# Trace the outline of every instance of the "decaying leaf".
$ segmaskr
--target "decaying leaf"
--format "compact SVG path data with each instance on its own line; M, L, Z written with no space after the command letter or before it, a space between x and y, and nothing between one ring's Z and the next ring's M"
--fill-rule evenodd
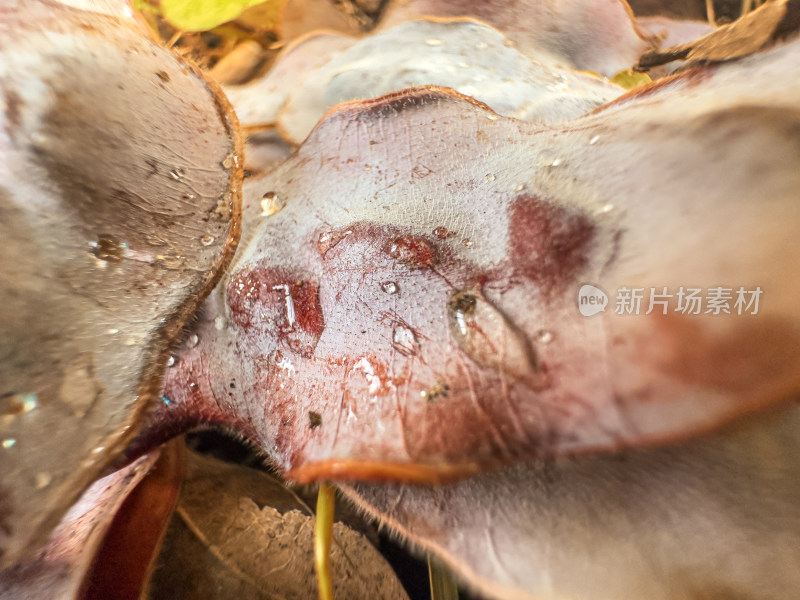
M796 476L800 461L800 411L797 407L755 420L712 437L669 448L632 451L613 456L521 464L454 485L435 488L364 485L345 489L350 497L401 534L441 556L486 597L507 600L560 600L566 598L601 600L680 600L757 598L761 600L791 600L800 585L800 573L796 567L800 558L800 486Z
M638 17L636 21L637 27L653 39L658 40L659 48L664 48L692 42L712 31L714 26L702 21L677 20L658 16L649 16L647 17Z
M416 86L437 85L448 87L484 103L501 115L523 119L551 122L568 119L587 113L619 96L623 90L596 77L543 65L512 48L501 33L483 24L470 20L431 21L419 20L404 23L355 43L309 73L290 93L278 116L278 128L289 141L299 145L329 108L340 102L376 96Z
M279 598L304 600L316 597L316 581L313 569L313 541L314 519L306 514L303 505L282 485L261 472L190 454L187 474L177 511L170 528L151 589L150 600L180 598L184 600L234 597L242 600ZM405 592L389 566L364 536L338 521L334 526L335 539L331 556L335 597L358 599L374 598L384 600L407 599Z
M496 28L511 40L521 52L550 66L593 71L609 77L621 70L633 66L643 52L650 49L651 42L643 38L637 30L627 3L619 0L495 0L488 2L481 0L394 0L380 24L380 28L386 28L402 22L426 16L443 17L470 17L482 20Z
M444 89L417 89L338 106L285 163L247 190L242 252L199 314L191 343L178 350L165 379L166 405L154 424L227 422L258 443L289 477L304 480L339 478L435 481L517 461L643 446L686 439L792 397L797 392L800 345L795 310L800 282L786 276L786 267L800 258L795 243L799 96L794 83L799 42L730 64L716 65L652 85L587 116L550 126L502 118L474 101ZM730 290L729 314L705 306L699 315L676 310L681 287ZM665 288L674 294L632 316L613 304L618 290L642 289L657 297ZM613 298L606 311L588 318L576 309L580 288L589 283ZM752 294L762 301L754 311ZM738 293L747 303L733 304Z
M348 35L356 35L360 33L366 22L359 19L359 15L347 10L353 6L352 2L338 2L334 0L288 0L282 12L281 29L282 39L291 41L321 29Z
M241 86L229 86L224 90L235 107L238 118L245 127L268 126L276 124L279 110L286 101L291 92L307 74L323 64L337 53L355 43L354 38L336 33L320 32L299 39L285 48L276 60L274 67L263 77Z
M176 439L161 447L158 461L117 510L111 525L105 533L102 545L98 549L90 570L86 574L80 600L140 600L147 596L153 571L170 521L176 507L186 467L186 451L182 439Z
M7 2L0 13L0 102L3 106L0 129L0 359L0 560L5 565L42 543L49 530L103 467L129 440L145 407L158 396L167 348L232 255L239 229L240 146L235 133L235 119L223 97L198 72L143 36L131 21L41 1Z
M800 3L795 0L773 0L764 4L733 22L723 26L695 40L659 51L645 53L638 62L638 68L643 70L677 60L684 60L689 67L699 62L730 60L754 53L795 31L800 27Z
M50 534L45 544L28 561L0 572L0 599L50 600L56 598L63 600L78 598L88 572L116 512L128 495L148 472L158 457L157 451L121 469L94 482L63 517L58 525Z

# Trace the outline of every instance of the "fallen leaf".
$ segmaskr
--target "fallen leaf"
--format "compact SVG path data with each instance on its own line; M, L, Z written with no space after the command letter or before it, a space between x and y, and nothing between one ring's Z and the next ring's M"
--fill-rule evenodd
M791 600L800 585L800 573L796 567L800 558L800 492L796 475L800 462L800 409L795 407L703 439L668 448L632 451L616 455L539 463L526 463L449 486L433 488L365 485L344 488L347 495L394 531L443 558L472 586L489 598L508 600L553 600L566 598L600 600L678 600L716 598L758 598L762 600Z
M184 31L207 31L219 25L235 19L247 8L264 2L264 0L159 0L160 11L164 18L179 30ZM280 4L280 0L267 0L274 4Z
M439 481L522 460L599 452L686 440L796 395L800 338L795 324L800 282L786 276L786 267L800 260L795 239L798 108L794 74L800 43L796 42L735 63L715 65L642 88L589 115L551 126L500 117L479 103L442 88L416 89L337 106L288 160L246 191L242 251L197 318L191 344L177 349L163 389L170 402L154 418L150 433L156 440L164 424L226 423L257 443L288 477L303 481L333 478ZM721 286L764 293L756 315L730 303L726 312L679 313L675 293L685 286L709 291ZM625 313L619 290L646 289L652 297L671 289L667 307L643 302L638 316ZM579 290L589 283L607 296L608 310L589 318L578 311Z
M49 535L45 544L25 561L0 572L0 599L50 600L56 598L65 600L78 598L86 576L118 509L131 492L152 467L159 455L157 450L126 467L97 480L82 494L80 498L63 516L61 520Z
M288 141L299 145L329 108L343 101L372 97L416 86L437 85L448 87L484 103L501 115L522 119L554 122L582 115L621 95L622 89L594 76L545 66L513 49L506 38L494 29L472 20L429 21L421 20L408 22L356 42L307 74L303 80L292 88L278 115L278 128Z
M481 0L393 0L379 26L384 29L402 22L426 16L443 17L470 17L482 20L496 28L512 41L519 51L552 67L593 71L609 77L621 70L635 64L641 54L651 48L651 41L643 38L637 30L627 3L619 0L497 0L489 2Z
M242 600L275 598L308 599L316 597L316 579L313 569L314 519L305 513L306 508L282 485L262 472L192 454L176 514L170 527L149 596L151 600L178 598L185 600L235 597ZM335 598L354 598L407 599L405 592L391 569L379 553L362 535L339 521L334 526L334 543L330 554Z
M662 51L646 52L640 59L636 69L644 70L676 60L683 60L688 67L701 62L730 60L754 53L790 33L800 25L800 2L788 0L773 0L748 13L730 24L722 26L692 42L670 47Z
M158 395L168 348L231 257L239 231L240 144L230 108L214 86L170 52L145 38L134 22L35 0L5 7L0 16L0 100L4 109L0 118L0 238L0 419L0 562L6 566L41 544L64 512L134 434L141 415Z
M161 447L159 459L147 475L126 498L117 511L100 547L91 568L86 575L80 600L139 600L147 595L153 570L161 549L168 525L176 507L186 466L186 452L182 439L176 439Z
M272 68L265 76L240 86L225 86L225 93L235 107L236 113L241 123L247 128L274 126L277 122L278 112L291 92L305 76L339 52L355 43L354 38L335 33L316 33L300 39L283 49Z
M280 28L282 40L292 41L319 30L325 30L329 32L336 32L348 35L356 35L361 33L362 25L356 15L347 12L346 8L353 5L347 2L337 2L333 0L287 0L283 11Z

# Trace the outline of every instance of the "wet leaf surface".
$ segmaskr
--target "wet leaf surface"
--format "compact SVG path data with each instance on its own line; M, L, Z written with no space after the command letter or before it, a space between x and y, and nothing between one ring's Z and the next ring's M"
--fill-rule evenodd
M167 376L161 422L189 424L205 420L228 423L258 443L281 470L300 480L339 478L438 481L521 460L612 450L686 439L793 396L799 385L796 361L800 351L794 309L799 284L784 274L795 260L797 96L785 75L796 69L797 42L739 62L702 69L647 87L570 124L542 125L502 118L475 102L444 89L417 89L338 107L288 161L247 189L242 251L199 315L191 344L179 349ZM763 290L759 314L687 314L655 305L634 316L613 309L617 289L677 290L682 286ZM577 311L578 290L588 282L612 295L609 310L588 319ZM158 439L158 424L148 434Z
M494 27L510 39L521 52L550 66L594 71L609 77L622 69L631 67L642 53L650 48L651 42L643 38L636 29L627 3L616 0L598 2L593 0L497 0L487 1L439 0L396 0L390 3L387 13L380 23L380 28L386 28L401 22L426 16L441 17L470 17L482 20Z
M0 555L6 565L40 543L67 508L133 434L142 413L158 395L167 349L232 254L239 228L240 151L228 105L197 72L143 36L133 23L43 2L12 3L0 13L0 36L4 41L0 63L0 95L5 107L0 125L0 200L0 280L0 480Z
M446 22L420 20L404 23L359 41L338 53L324 64L308 73L299 85L294 86L278 115L278 128L289 141L299 145L329 108L340 102L376 96L417 86L434 85L448 87L484 103L503 116L551 122L581 116L621 95L621 89L597 77L545 65L517 51L502 34L483 24L468 20L457 20Z

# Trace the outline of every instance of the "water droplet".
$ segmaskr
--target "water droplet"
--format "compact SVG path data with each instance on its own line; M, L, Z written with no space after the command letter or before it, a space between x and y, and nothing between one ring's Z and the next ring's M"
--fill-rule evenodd
M223 317L219 316L215 318L214 323L215 329L218 331L222 331L226 328L227 324L227 320Z
M450 232L443 226L438 226L440 227L436 227L433 231L433 234L440 239L446 239L448 236Z
M93 249L93 253L95 257L101 260L109 262L119 262L124 257L128 247L126 243L123 242L113 235L105 234L99 235L98 242L89 243Z
M600 213L607 213L612 211L615 207L614 205L610 203L605 203L599 210Z
M91 451L91 453L96 455L101 453L105 450L105 446L98 446Z
M52 479L52 474L45 472L39 472L35 477L35 485L36 489L42 489L46 487L51 483Z
M593 145L598 141L600 137L599 135L594 135L589 141L589 145Z
M270 191L265 193L262 197L260 204L261 206L261 216L272 216L281 211L284 205L275 192Z
M112 329L108 329L107 332L110 335L115 335L119 333L119 329L115 328L110 328Z
M13 394L0 400L2 408L2 414L10 416L13 420L14 416L30 412L37 408L39 400L37 394L33 393L23 393L21 394Z
M317 248L319 253L322 258L325 258L326 254L346 237L352 234L352 230L339 230L324 232L318 237Z
M515 192L519 192L524 190L526 186L526 184L524 183L519 183L514 187L513 191Z
M498 119L498 115L496 114L488 114L487 117L488 120L495 121Z
M13 447L16 443L16 439L12 438L7 438L2 441L2 447L5 449L9 449Z
M551 167L557 167L561 165L562 163L562 159L558 158L555 158L550 164Z
M175 356L171 355L167 358L166 365L166 367L173 367L176 363L176 361Z
M417 354L419 350L419 343L414 331L404 325L398 325L394 327L392 334L392 347L404 356L412 356Z
M194 348L198 345L199 341L199 336L196 334L191 334L187 339L185 345L186 347L190 349Z
M496 178L496 176L495 175L490 173L491 174L487 174L484 178L484 182L490 182L495 180Z
M215 237L211 235L207 234L203 235L200 239L200 243L204 246L209 246L214 243L215 239Z
M184 169L180 167L177 167L169 171L169 177L176 181L180 181L185 175Z
M398 285L392 281L388 281L381 283L381 288L383 292L390 294L394 294L398 293L399 289Z
M37 408L38 404L38 396L32 392L28 394L23 394L21 399L22 407L22 412L27 413L32 411Z
M536 336L535 337L537 342L544 344L546 344L552 341L554 337L553 333L551 331L542 329L536 332Z
M184 257L180 255L157 255L156 259L161 262L163 267L169 270L176 270L180 268L183 263Z
M465 247L471 247L472 245L472 241L468 238L463 238L461 244Z
M426 44L429 46L441 46L443 45L443 41L438 39L426 39Z
M461 349L471 358L480 365L492 368L519 380L536 389L541 388L544 383L544 378L537 365L535 354L528 341L509 321L503 314L477 291L459 291L449 298L448 307L451 334Z

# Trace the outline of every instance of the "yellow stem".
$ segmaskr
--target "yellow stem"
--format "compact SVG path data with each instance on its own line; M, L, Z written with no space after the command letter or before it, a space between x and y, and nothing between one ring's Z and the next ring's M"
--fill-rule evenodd
M333 600L333 592L330 568L330 556L335 506L335 492L333 487L323 483L319 489L317 504L315 532L315 565L317 576L319 600Z

